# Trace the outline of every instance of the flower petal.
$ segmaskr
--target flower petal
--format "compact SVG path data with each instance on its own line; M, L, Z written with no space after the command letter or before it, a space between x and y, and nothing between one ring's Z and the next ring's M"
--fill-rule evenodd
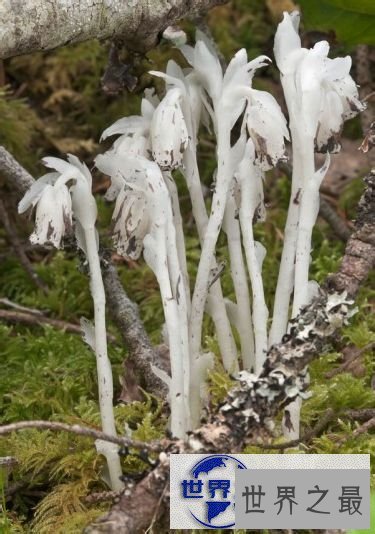
M116 247L118 253L123 256L135 260L139 258L143 248L143 240L149 228L149 217L147 211L147 202L145 197L142 193L129 190L123 190L123 193L118 196L116 206L113 217L115 221L113 237Z
M316 147L318 151L325 152L338 152L340 148L338 140L343 124L343 105L340 97L335 91L329 90L324 96L324 100L321 112L320 112L317 132L316 137Z
M280 71L284 74L291 70L290 58L293 52L298 52L301 48L301 41L298 33L299 19L299 13L295 11L290 14L285 11L283 21L279 24L275 35L274 46L274 53L277 65Z
M198 75L202 84L214 102L217 100L221 94L223 74L221 65L216 53L209 49L203 40L197 40L194 50L194 68Z
M150 131L153 157L163 170L170 170L181 166L183 155L188 143L188 132L180 104L181 92L177 87L169 90L164 98L155 111L151 124Z
M36 180L25 194L21 200L18 205L18 213L23 213L31 207L36 205L43 193L44 188L48 185L53 185L59 176L59 173L54 172L48 173Z
M57 189L53 186L47 184L37 205L36 214L35 227L34 231L30 237L30 241L34 244L40 244L51 243L57 248L61 248L61 242L67 228L66 227L67 222L71 223L71 198L68 190L64 185Z
M132 116L128 117L125 117L118 120L105 130L102 134L100 141L104 141L107 137L118 134L134 135L132 134L145 135L148 133L149 125L149 121L145 117L139 116Z

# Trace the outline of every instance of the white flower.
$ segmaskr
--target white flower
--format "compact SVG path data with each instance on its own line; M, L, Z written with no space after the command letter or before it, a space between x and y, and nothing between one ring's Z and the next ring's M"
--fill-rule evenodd
M152 153L155 160L163 170L172 170L178 168L182 163L183 154L188 144L188 133L181 106L182 91L178 88L174 88L167 91L166 95L155 110L152 119L150 129L150 133L152 149Z
M130 156L135 156L140 155L144 157L151 157L151 150L149 138L150 128L151 121L156 107L159 103L157 98L149 91L145 92L145 98L142 99L140 116L133 116L121 118L114 123L103 132L100 140L102 141L111 136L121 134L119 138L114 143L108 152L115 154L122 154Z
M136 158L119 155L104 154L97 156L95 163L100 171L110 176L117 188L117 198L113 218L115 222L114 231L114 240L118 253L125 257L133 259L139 258L143 248L145 236L151 231L152 225L162 226L165 222L165 202L169 200L168 192L158 165L140 156Z
M72 196L72 202L74 217L84 229L96 226L95 225L97 214L97 208L95 200L91 192L92 182L92 178L90 172L85 164L82 164L76 156L68 154L68 162L61 159L52 157L44 158L43 161L46 166L54 169L60 173L59 180L66 182L72 180L72 184L69 189Z
M135 260L140 257L143 247L143 240L149 228L149 219L147 211L147 200L142 192L132 190L125 187L118 194L113 215L114 224L113 237L117 251L121 256Z
M326 41L319 42L311 49L301 48L301 41L298 33L299 15L296 11L291 14L284 13L284 20L279 24L275 37L274 51L277 64L281 72L285 92L289 108L293 108L290 116L308 136L312 136L315 140L317 151L337 151L339 147L337 141L344 121L354 116L366 107L359 101L358 89L350 75L351 57L328 59L329 45Z
M46 166L54 169L58 172L47 173L35 182L23 197L18 206L19 214L36 205L35 229L30 238L31 242L37 244L51 243L57 248L61 247L63 236L72 229L72 216L74 210L74 216L82 226L95 223L96 217L96 205L91 193L91 175L87 168L74 156L68 155L69 162L56 158L44 158L43 161Z
M65 183L60 180L57 184L60 175L57 173L48 173L35 182L23 197L18 206L18 212L23 213L31 207L36 206L35 228L30 237L30 241L35 244L41 244L49 243L53 244L56 248L60 248L63 237L72 227L72 213L71 198L67 187Z
M206 110L202 105L203 90L194 69L186 69L183 71L179 65L173 60L168 60L166 73L158 71L150 71L151 74L165 79L167 90L178 87L181 91L181 107L189 135L195 145L200 121L201 120L207 128L209 121Z
M241 49L231 60L224 74L215 49L203 33L197 31L197 39L195 47L185 46L180 47L181 50L188 62L192 65L197 78L204 88L212 102L213 108L207 98L202 94L204 104L211 116L215 125L216 120L213 111L225 119L231 129L244 109L247 95L256 69L266 65L270 62L268 56L260 56L249 63L245 49Z
M271 94L266 92L252 89L250 94L247 115L247 125L250 136L255 146L256 160L263 170L267 170L276 165L278 161L285 158L285 147L284 138L289 139L289 133L286 124L286 120L279 105Z

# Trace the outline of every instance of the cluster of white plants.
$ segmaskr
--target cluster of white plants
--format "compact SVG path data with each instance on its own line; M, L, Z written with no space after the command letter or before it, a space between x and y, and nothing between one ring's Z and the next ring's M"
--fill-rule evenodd
M175 61L169 61L165 72L150 72L165 80L165 95L161 100L150 90L146 90L141 106L141 115L122 118L103 132L102 138L119 135L111 149L96 158L96 167L112 179L106 198L115 202L113 235L117 252L126 258L137 259L142 256L156 276L162 297L171 368L170 375L155 367L154 372L168 384L172 435L181 438L198 424L204 398L207 371L213 364L213 356L202 347L202 326L204 311L210 315L214 323L223 364L228 373L236 373L242 368L257 374L261 371L269 346L280 341L287 330L290 317L295 317L316 292L317 284L309 279L309 268L312 230L319 210L319 187L329 166L329 153L339 149L338 140L343 122L363 109L356 86L350 75L351 57L328 59L328 42L319 42L311 49L302 48L298 33L299 13L286 14L276 33L274 50L288 110L289 128L279 105L271 94L252 88L253 75L272 61L264 55L250 61L244 48L236 53L224 71L212 43L199 31L194 47L180 43L179 48L190 67L182 69ZM73 225L79 247L85 252L90 267L92 292L95 308L94 334L86 323L86 335L97 356L100 405L104 432L115 434L112 400L113 392L110 364L107 355L105 323L105 298L99 263L97 234L95 229L96 207L91 190L91 174L73 155L66 161L47 157L44 164L57 170L39 179L20 203L19 212L36 205L36 228L30 239L37 243L51 243L58 248L64 235ZM267 251L254 237L254 224L265 219L263 188L265 173L286 157L285 141L292 142L293 168L292 188L272 320L270 324L263 288L262 265ZM189 192L193 214L201 246L201 254L194 283L189 278L179 197L173 174L177 169L183 174ZM197 156L201 124L215 133L217 165L210 210L206 208ZM226 235L236 302L224 297L220 281L221 268L215 256L217 242L222 229ZM116 488L120 467L114 448L102 443L100 449L108 459L112 486ZM327 154L324 165L316 170L314 155L317 150ZM234 340L233 330L238 332L240 343L239 351ZM294 417L298 428L298 404Z

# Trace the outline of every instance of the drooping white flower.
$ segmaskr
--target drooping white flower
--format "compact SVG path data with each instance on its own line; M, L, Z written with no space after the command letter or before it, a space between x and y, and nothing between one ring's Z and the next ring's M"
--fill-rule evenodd
M122 155L103 154L96 157L95 164L100 171L110 176L118 189L113 218L115 222L114 231L114 240L118 253L128 258L138 259L143 249L144 239L149 232L152 224L164 224L163 217L163 207L168 197L168 193L160 170L157 164L139 156L135 158Z
M30 241L35 244L42 244L49 243L53 245L57 248L61 247L63 237L72 228L72 213L71 198L67 187L65 183L60 181L56 184L59 178L59 173L48 173L35 182L23 197L18 206L18 212L23 213L31 207L36 206L35 228L30 237Z
M154 158L162 170L172 170L178 168L182 163L183 154L188 144L188 133L181 106L182 91L178 88L174 88L167 91L165 96L153 113L150 129L152 152Z
M119 138L114 143L108 152L115 154L122 154L130 156L136 156L140 155L144 157L151 157L151 150L149 138L151 121L155 110L159 102L157 98L149 91L145 92L145 96L142 100L141 105L141 116L136 116L124 117L118 120L109 127L102 133L101 140L102 141L111 136L121 134Z
M285 159L285 144L284 139L289 140L289 133L286 124L286 120L279 105L271 94L267 92L251 89L247 114L247 126L249 134L254 144L257 163L261 166L263 170L267 170L276 165L279 160Z
M181 107L188 132L195 145L200 121L201 119L203 123L207 128L209 121L206 110L203 106L202 96L203 90L194 69L186 69L182 70L180 66L173 60L169 60L167 64L166 73L158 71L150 71L151 74L165 79L167 91L173 88L179 88L181 91Z
M72 217L74 211L74 218L81 226L94 225L96 218L96 205L91 193L91 175L86 166L79 161L75 156L68 155L69 162L53 157L43 159L45 166L53 169L57 172L49 173L43 176L34 183L21 200L18 207L19 214L36 205L35 229L30 238L31 242L37 244L51 243L57 248L61 248L63 236L72 229Z
M279 24L275 37L274 51L277 65L281 72L285 95L291 115L291 121L299 123L299 127L307 135L314 137L317 150L324 152L328 150L333 152L339 150L338 139L344 121L354 116L366 107L359 101L358 89L350 75L351 61L350 56L332 59L328 58L329 44L325 41L318 42L312 49L301 48L301 41L298 34L299 20L299 15L296 11L290 14L285 12L283 21Z
M42 160L47 167L54 169L60 173L59 180L66 182L72 181L69 189L72 197L72 205L74 213L74 217L84 229L95 226L97 215L97 208L95 200L91 192L92 184L92 179L91 174L86 165L80 162L76 156L68 154L68 162L59 158L49 157Z

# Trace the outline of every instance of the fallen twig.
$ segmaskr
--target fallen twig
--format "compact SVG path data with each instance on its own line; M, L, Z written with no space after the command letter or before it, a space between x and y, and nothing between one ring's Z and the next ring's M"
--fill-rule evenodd
M37 314L33 312L26 313L26 312L15 311L0 309L0 320L15 324L22 324L35 326L39 326L46 324L62 330L82 336L82 330L80 325L57 319L47 317L41 314ZM108 338L112 343L117 343L116 338L112 335L107 333Z
M333 419L337 415L333 409L328 409L321 419L317 423L314 428L306 432L301 438L289 441L284 443L274 444L264 444L260 445L254 442L252 445L258 446L262 449L267 450L285 450L289 448L294 447L300 444L307 444L320 434Z
M59 422L46 421L40 420L35 420L31 421L23 421L6 425L0 426L0 437L21 430L34 428L35 429L55 431L59 432L61 431L75 434L109 442L125 447L130 447L151 452L160 452L164 450L166 443L159 442L153 443L154 442L146 443L124 437L112 436L95 429L78 425L77 424L71 425Z
M340 366L329 371L325 374L325 378L332 378L338 374L344 372L350 368L351 364L366 352L370 350L375 347L375 342L373 342L368 344L364 347L360 349L355 350L352 355L343 362Z
M336 443L339 446L346 442L347 441L357 437L368 432L370 429L375 428L375 417L373 417L373 418L367 421L359 427L355 429L352 433L350 433L339 439Z

